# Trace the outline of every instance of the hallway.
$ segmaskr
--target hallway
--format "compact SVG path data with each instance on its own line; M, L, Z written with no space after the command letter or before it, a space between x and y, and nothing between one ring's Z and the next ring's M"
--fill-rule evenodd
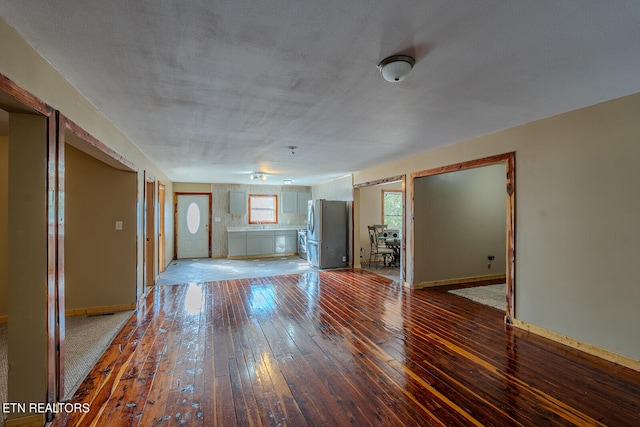
M154 287L76 393L73 402L90 403L90 412L59 416L52 425L149 425L160 423L209 426L258 425L383 425L387 426L444 425L637 425L640 420L640 373L604 361L503 324L501 312L438 290L409 291L369 272L327 271L269 277Z

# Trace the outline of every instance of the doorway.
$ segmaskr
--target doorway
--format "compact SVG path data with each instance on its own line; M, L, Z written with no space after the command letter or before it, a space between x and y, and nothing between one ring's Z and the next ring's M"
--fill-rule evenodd
M57 228L58 210L57 197L58 169L55 110L0 73L0 127L5 145L3 174L3 220L2 231L5 249L1 255L6 266L0 274L0 290L3 324L6 329L6 342L2 346L7 353L3 361L12 367L6 377L4 390L12 392L4 398L6 402L35 401L51 403L58 401L57 388L56 320L57 260L58 251ZM0 414L0 424L5 416L10 412Z
M211 253L211 202L212 198L211 194L191 193L176 193L175 211L176 249L176 256L178 259L187 258L201 258L210 257Z
M68 119L60 114L60 154L64 163L64 178L60 183L64 197L61 204L64 242L64 270L60 275L58 302L60 315L60 398L69 398L79 385L88 370L96 361L123 321L136 306L136 300L142 289L142 278L138 281L138 244L140 240L138 212L138 200L140 180L135 166L121 157L112 156L104 145Z
M406 225L404 220L406 211L405 183L406 175L401 175L354 185L354 234L353 239L354 243L353 254L359 254L359 268L369 268L377 274L385 276L404 285L406 275L405 264ZM399 231L399 248L394 249L397 255L389 259L386 265L372 263L371 256L371 247L368 226L382 224ZM353 266L357 266L355 261Z
M413 173L411 189L413 246L414 259L411 280L415 287L438 286L487 280L486 272L491 270L493 263L497 261L499 256L504 258L502 264L506 285L506 299L505 322L511 325L514 315L515 250L515 154L513 152ZM462 249L453 247L448 251L441 247L434 248L438 241L454 240L456 236L452 234L444 235L441 231L448 228L460 232L462 227L451 224L459 217L467 217L465 228L470 222L479 235L485 231L481 212L468 218L470 212L475 213L474 198L478 194L471 196L468 189L462 189L457 208L451 208L452 204L440 212L430 212L437 200L428 197L450 198L446 192L430 193L425 189L437 181L456 181L471 170L481 171L487 166L497 166L501 173L501 184L489 190L496 192L497 197L488 209L503 211L502 225L502 244L492 246L488 252L484 247L469 255L473 263L480 263L480 269L485 268L484 273L474 275L474 265L457 277L445 277L449 272L439 272L443 277L425 275L429 263L439 268L448 263L455 269L460 265L460 258L468 252L471 245L465 244ZM440 225L426 228L425 223L430 215L446 219L450 223L447 227ZM430 255L425 255L428 249L433 249ZM469 233L462 229L465 239ZM424 258L420 258L415 254L422 254ZM435 180L427 182L426 178Z

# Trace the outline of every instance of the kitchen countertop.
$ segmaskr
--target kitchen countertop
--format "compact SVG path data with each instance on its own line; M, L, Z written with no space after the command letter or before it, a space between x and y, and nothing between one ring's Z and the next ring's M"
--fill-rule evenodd
M231 227L227 227L227 232L244 232L273 231L296 231L299 229L306 229L306 225L302 224L303 225L257 225L247 226Z

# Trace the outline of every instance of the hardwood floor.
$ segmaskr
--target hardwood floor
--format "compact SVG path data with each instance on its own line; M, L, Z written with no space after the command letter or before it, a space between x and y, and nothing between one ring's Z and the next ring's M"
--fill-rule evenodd
M90 404L90 412L58 415L52 425L124 425L265 426L430 425L524 425L640 425L640 373L504 325L502 312L438 290L408 290L390 284L388 279L365 272L331 271L255 279L243 279L197 284L155 287L113 342L71 401Z

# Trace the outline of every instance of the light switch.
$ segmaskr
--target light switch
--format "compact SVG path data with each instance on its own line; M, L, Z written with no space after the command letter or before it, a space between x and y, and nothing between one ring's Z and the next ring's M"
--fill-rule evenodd
M216 222L221 222L221 218L219 217L215 217L214 220Z
M122 230L123 228L123 221L116 221L115 224L115 230Z

